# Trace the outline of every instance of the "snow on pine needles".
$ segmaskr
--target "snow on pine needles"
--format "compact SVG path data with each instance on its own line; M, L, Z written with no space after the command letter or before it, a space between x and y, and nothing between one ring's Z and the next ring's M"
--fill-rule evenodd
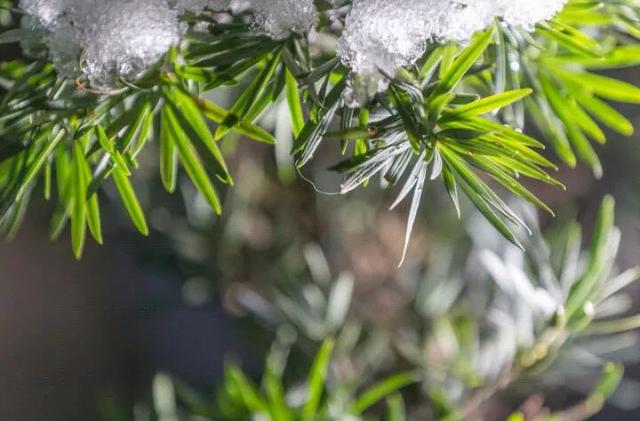
M393 75L398 68L412 64L424 54L427 44L434 41L447 41L466 42L475 32L486 28L492 24L496 18L502 18L506 24L532 30L537 22L551 18L562 9L567 0L363 0L354 0L352 8L346 19L345 28L338 44L337 51L344 64L360 75L352 83L350 94L353 105L378 91L386 90L386 82L380 71L386 74Z
M303 32L309 30L315 21L315 9L311 0L103 0L21 0L20 6L27 13L23 20L23 27L30 33L23 41L23 47L28 54L33 54L41 47L46 47L59 74L67 77L86 76L94 88L107 88L115 86L119 78L134 80L160 59L171 47L179 42L185 29L178 18L186 11L199 11L205 8L218 11L230 8L234 10L250 9L254 13L255 27L275 38L284 38L291 32Z
M94 88L107 88L117 85L119 78L134 80L160 60L170 47L180 41L186 26L180 22L180 16L187 11L199 12L204 9L237 13L248 11L253 20L253 28L275 39L287 38L292 32L302 34L311 30L319 18L313 0L20 0L20 6L26 13L22 26L32 34L23 40L25 53L35 53L40 46L46 48L59 74L69 77L86 76ZM359 76L352 79L349 91L353 105L387 88L386 78L382 74L393 74L398 68L412 64L422 56L429 42L450 40L465 43L475 31L487 28L498 16L507 24L530 30L539 21L551 18L563 7L567 0L353 0L337 45L337 56ZM333 1L334 6L341 5L342 1Z

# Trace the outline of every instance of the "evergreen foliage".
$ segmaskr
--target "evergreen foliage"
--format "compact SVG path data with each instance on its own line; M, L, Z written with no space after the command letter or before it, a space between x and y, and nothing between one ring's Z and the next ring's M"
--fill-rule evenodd
M542 408L533 419L582 419L597 412L622 381L623 363L592 350L592 342L615 339L640 326L640 320L617 307L624 288L638 279L637 268L612 277L620 234L613 222L613 199L603 200L589 250L582 251L580 227L573 224L547 244L534 220L508 206L504 191L552 215L554 211L531 191L531 182L565 188L552 174L562 165L588 164L596 178L603 174L597 150L606 140L607 130L631 137L635 128L610 102L640 104L640 89L612 75L612 70L640 66L640 2L636 0L568 0L560 13L531 25L516 25L505 7L472 36L449 39L433 35L408 49L421 54L415 61L400 56L401 65L361 70L341 54L349 9L365 0L299 2L292 13L278 1L248 2L249 10L229 1L194 1L200 8L188 8L182 0L153 3L175 20L169 28L170 50L150 56L125 72L119 60L87 65L87 41L78 30L73 36L74 61L61 62L52 45L29 44L34 30L41 30L19 6L38 2L0 0L0 44L23 44L24 57L0 61L0 228L7 238L15 236L35 193L55 204L50 237L57 238L69 227L73 252L80 259L88 237L103 243L102 190L112 184L137 231L146 236L150 231L144 206L135 187L136 173L152 157L166 192L175 193L183 173L215 214L224 212L224 191L235 182L225 156L227 143L239 137L268 145L284 141L265 125L265 115L286 108L291 139L290 157L299 173L324 148L335 154L332 170L343 174L342 195L367 186L378 177L382 186L398 186L393 208L409 201L405 253L428 181L440 180L459 216L465 199L511 244L503 256L497 250L473 249L473 263L484 267L484 291L473 293L488 307L478 310L468 299L466 275L447 259L432 263L438 277L413 282L411 307L402 315L411 334L403 336L360 321L349 308L354 281L345 276L330 284L308 286L311 294L292 294L273 287L274 302L262 306L278 316L274 331L283 326L320 349L302 379L290 380L285 371L289 351L299 344L295 340L275 342L259 386L231 364L214 402L160 375L155 382L155 417L191 415L213 419L323 420L328 419L366 419L384 412L388 419L465 419L486 401L522 380L546 382L549 371L558 372L565 355L580 353L590 356L602 378L584 401L560 413ZM393 363L386 371L362 357L382 343ZM215 102L219 92L231 93L233 99L227 107ZM287 27L268 10L267 3L291 21ZM339 362L353 370L351 378L340 377ZM121 45L110 45L112 56L119 57ZM428 399L410 403L412 393ZM100 68L100 79L87 67ZM410 369L387 377L399 367ZM513 420L526 418L516 411Z
M152 139L160 151L160 174L167 191L174 192L180 168L186 173L214 211L221 213L220 189L234 183L219 145L232 131L268 145L277 140L257 123L262 113L286 99L295 141L291 152L299 168L309 163L323 143L345 156L333 169L346 173L342 193L349 192L379 175L389 184L400 184L398 201L411 197L408 239L427 180L441 179L457 208L461 194L467 197L506 238L517 244L514 228L525 225L494 190L497 185L552 213L520 180L527 178L562 187L549 172L558 168L543 150L548 144L562 162L574 167L579 159L589 164L597 176L602 172L592 141L604 143L603 125L629 136L633 130L631 123L604 101L640 102L640 89L597 71L638 65L638 7L633 0L597 2L573 0L552 20L539 23L532 34L497 19L492 27L476 35L467 45L431 43L422 59L392 75L384 74L390 86L358 108L347 107L343 95L354 75L327 46L299 33L275 39L255 31L242 14L188 13L182 18L190 27L184 41L135 82L121 78L116 87L107 89L92 87L87 80L60 77L47 58L6 62L0 67L2 85L0 171L2 194L0 213L4 234L13 236L38 185L46 198L59 202L50 229L55 239L69 222L74 253L81 256L87 232L101 244L100 188L112 179L133 222L141 233L147 234L146 218L130 179ZM203 97L209 92L234 85L240 94L228 110ZM329 39L338 35L327 16L334 6L320 1L317 31ZM525 134L525 121L532 121L541 133L540 140ZM14 42L24 30L6 30L1 41Z

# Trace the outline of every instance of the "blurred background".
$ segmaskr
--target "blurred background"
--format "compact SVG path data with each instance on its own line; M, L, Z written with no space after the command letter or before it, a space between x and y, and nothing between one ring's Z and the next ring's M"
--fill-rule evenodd
M148 177L137 177L139 191L144 192L146 209L153 227L150 238L141 238L132 230L120 204L105 193L106 246L91 245L81 262L74 261L67 241L48 241L49 203L36 201L15 241L0 244L0 339L0 420L95 420L114 407L133 408L136 402L146 399L153 374L162 370L200 389L212 390L220 379L225 359L233 356L256 374L272 338L245 309L248 305L260 310L263 303L245 291L267 292L276 285L285 285L347 271L355 281L353 312L391 330L410 302L400 284L429 267L429 259L443 247L456 247L456 253L464 255L469 245L466 227L474 214L465 211L466 223L460 224L438 185L429 187L405 264L397 269L404 238L406 210L386 210L393 198L375 185L347 197L318 194L312 186L277 161L272 150L239 140L228 145L238 185L226 195L224 217L214 218L186 182L179 196L167 196L158 184L150 158ZM613 193L618 202L617 221L624 235L618 265L624 269L640 263L640 173L640 149L635 140L613 138L602 150L606 177L595 181L588 169L562 170L558 177L569 187L567 192L539 188L539 195L559 211L559 219L576 216L589 230L603 193ZM325 170L332 163L320 157L305 173L322 191L337 191L341 179ZM639 413L627 399L624 408L608 407L597 419L636 419ZM640 376L640 370L631 367L628 377ZM632 291L637 305L640 291ZM628 109L627 116L639 111ZM554 221L543 220L543 226Z

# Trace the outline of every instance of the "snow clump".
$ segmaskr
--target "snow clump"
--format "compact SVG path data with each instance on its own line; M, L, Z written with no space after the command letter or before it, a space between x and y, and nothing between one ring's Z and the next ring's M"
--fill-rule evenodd
M25 34L22 44L26 54L35 55L40 50L46 49L59 75L66 77L86 76L93 88L108 89L117 85L118 79L134 80L159 61L171 46L179 42L185 30L185 25L180 22L180 16L188 11L198 12L207 9L215 11L229 10L242 11L249 9L253 14L256 28L274 38L284 38L292 32L307 32L316 21L316 11L312 0L20 0L20 7L26 12L22 24Z
M343 63L359 74L364 81L353 81L347 95L352 95L351 101L354 106L367 94L384 91L388 85L381 73L393 75L398 68L412 64L423 55L429 42L444 41L467 42L475 32L488 27L499 17L508 25L530 31L534 29L536 23L551 18L563 8L567 0L362 0L354 0L352 8L346 19L345 29L338 43L337 52Z

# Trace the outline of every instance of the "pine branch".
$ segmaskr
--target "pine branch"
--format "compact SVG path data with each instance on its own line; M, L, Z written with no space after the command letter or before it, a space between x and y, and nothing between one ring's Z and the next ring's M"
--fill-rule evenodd
M631 123L604 101L640 102L640 89L595 71L637 65L639 8L632 2L587 2L571 0L563 12L531 34L497 20L493 27L475 36L468 46L432 43L421 60L393 75L380 71L390 86L354 110L347 105L345 95L359 77L330 51L312 44L306 36L294 33L283 39L274 39L256 32L240 15L221 21L213 13L185 16L193 26L180 46L172 49L161 62L136 81L123 80L113 89L94 88L86 78L73 81L58 76L47 59L1 63L0 76L2 90L0 106L0 218L5 235L16 231L35 185L42 182L46 198L57 197L59 203L51 231L57 237L69 220L75 228L75 254L81 255L85 227L101 242L97 204L100 187L112 177L136 228L146 234L145 216L128 177L135 174L138 158L152 139L160 139L161 178L168 191L174 192L180 165L215 212L222 212L218 189L233 182L218 144L231 131L270 145L277 140L256 122L263 113L282 101L287 101L296 138L292 153L300 167L308 163L324 143L340 140L345 159L333 168L345 173L344 194L378 176L393 185L405 180L396 204L411 195L407 243L427 180L441 177L458 211L462 192L506 238L517 244L516 228L526 226L491 187L497 185L551 213L550 209L521 183L523 176L563 188L548 172L557 167L539 152L548 143L565 163L573 167L579 159L590 164L597 176L602 172L592 141L605 142L603 125L627 136L634 132ZM204 93L228 86L241 86L239 94L229 111L203 98ZM526 116L544 133L543 143L524 134ZM317 30L331 37L334 31L321 18ZM319 1L319 13L330 13L330 4Z

